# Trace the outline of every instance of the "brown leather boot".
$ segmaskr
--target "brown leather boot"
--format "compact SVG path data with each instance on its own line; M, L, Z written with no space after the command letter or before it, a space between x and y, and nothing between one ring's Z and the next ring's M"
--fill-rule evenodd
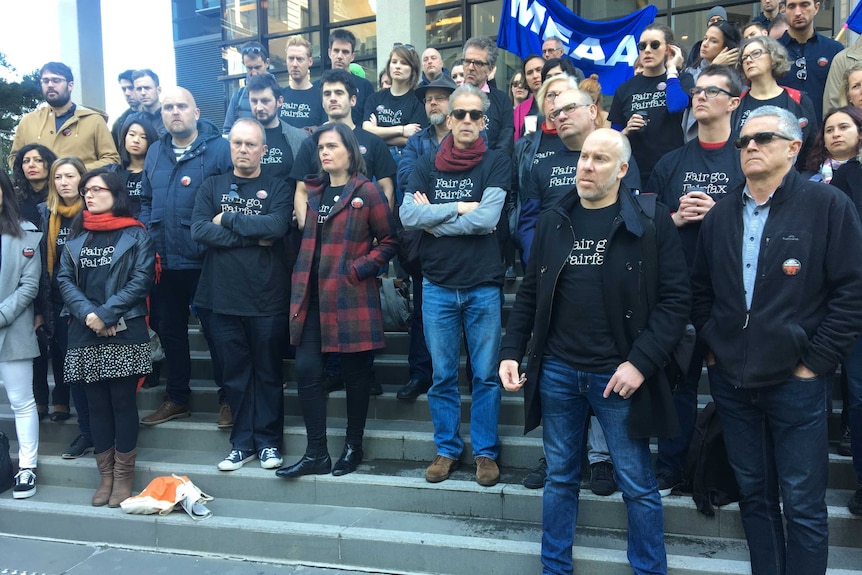
M114 508L119 507L120 503L131 496L137 450L136 448L127 453L115 452L114 457L113 485L108 505L109 507Z
M115 451L113 447L103 452L95 455L95 457L101 478L101 482L92 499L92 506L103 506L107 504L109 500L114 482L114 467Z

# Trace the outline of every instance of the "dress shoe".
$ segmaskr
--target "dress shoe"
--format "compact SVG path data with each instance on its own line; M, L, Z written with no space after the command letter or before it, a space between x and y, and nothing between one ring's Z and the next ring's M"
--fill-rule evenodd
M355 445L345 444L343 452L340 458L333 467L332 472L332 476L342 476L354 472L363 459L363 450L361 445Z
M332 466L331 458L327 452L320 454L312 454L306 453L300 461L293 465L288 467L282 468L276 471L276 476L287 479L294 478L306 475L317 474L326 474L330 473Z
M499 468L495 460L484 456L480 456L475 459L476 467L476 478L478 483L483 486L492 486L497 484L499 480L500 474Z
M50 420L54 422L59 422L66 421L71 418L70 410L68 405L54 405L53 411L50 416Z
M424 382L415 378L411 378L396 394L397 399L404 400L415 400L420 395L427 392L431 386L431 382Z
M449 478L451 473L459 467L459 461L441 455L437 455L432 463L426 470L426 481L433 483L437 483Z

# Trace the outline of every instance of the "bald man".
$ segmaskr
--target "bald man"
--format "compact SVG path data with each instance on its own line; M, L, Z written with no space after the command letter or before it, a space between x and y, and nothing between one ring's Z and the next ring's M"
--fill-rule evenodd
M190 225L197 191L206 178L231 171L232 165L228 142L221 137L221 130L212 122L202 119L192 94L182 87L171 87L161 93L162 119L167 133L150 147L145 161L142 182L142 206L139 219L148 227L160 255L162 270L160 282L154 286L152 294L153 326L160 335L169 368L167 384L167 398L157 411L143 418L140 423L150 426L190 415L189 404L190 393L189 382L191 370L188 334L189 302L195 295L206 249L192 240ZM206 312L201 312L201 320L204 330L208 334Z
M434 48L427 48L422 54L422 63L423 71L420 85L426 85L438 77L444 74L448 75L448 70L444 67L444 63L441 54Z
M613 461L623 462L614 469L629 515L628 557L635 573L667 573L662 504L651 463L649 437L674 435L678 428L669 385L660 368L670 357L684 329L690 307L690 292L684 255L668 209L650 199L635 198L622 182L632 151L625 135L601 128L585 138L577 165L576 188L539 217L534 239L534 249L502 339L499 374L506 391L525 389L525 430L530 431L542 422L544 448L548 469L543 494L543 531L541 557L544 574L572 574L572 546L577 518L584 427L590 406L601 424ZM530 359L523 374L519 366L532 335Z

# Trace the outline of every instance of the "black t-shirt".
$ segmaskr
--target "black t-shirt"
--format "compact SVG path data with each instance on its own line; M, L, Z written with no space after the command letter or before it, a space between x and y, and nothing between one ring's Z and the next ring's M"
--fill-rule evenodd
M600 209L585 209L577 201L570 214L575 236L574 244L557 282L547 341L546 353L564 361L578 370L593 373L613 373L623 360L618 353L605 309L602 270L608 240L614 219L619 213L619 203Z
M293 167L293 155L292 150L284 135L280 126L273 128L266 128L267 153L261 159L261 170L263 174L287 181L290 177L290 174Z
M401 126L415 123L424 128L428 125L427 116L424 107L416 97L414 91L410 90L401 96L392 95L390 90L386 89L371 94L366 101L363 113L364 120L368 120L373 113L376 117L378 127L384 127Z
M324 223L333 207L339 200L345 186L328 186L323 190L320 201L317 224L317 236L318 240L315 244L315 250L313 256L310 276L309 293L317 296L319 287L318 281L321 250L322 243L320 239L323 235L323 229Z
M678 210L680 196L692 191L701 191L707 194L716 202L726 197L729 192L746 181L741 169L739 152L730 140L719 149L705 149L698 139L689 142L681 148L665 155L656 166L645 190L646 192L656 194L658 200L674 212ZM690 271L693 264L700 224L694 221L678 229L684 252Z
M142 178L143 172L128 172L126 179L126 187L132 206L132 213L136 218L141 210Z
M438 237L423 232L420 247L420 256L423 275L436 285L452 289L465 289L484 284L502 284L504 270L496 234L445 236ZM510 159L499 152L488 150L481 162L472 169L464 172L441 172L434 167L435 154L429 153L419 158L409 181L409 189L424 193L432 205L462 201L481 202L485 188L494 187L508 190L511 174Z
M279 119L292 126L299 128L320 126L328 120L323 108L321 94L317 84L305 90L298 90L287 87L281 88L284 100L279 113Z
M385 178L395 179L397 167L384 141L377 136L368 132L357 126L353 131L359 145L361 153L366 164L367 176L371 179L379 180ZM312 138L307 138L302 143L292 170L289 176L298 181L303 181L307 175L315 174L320 170L318 155Z
M351 116L353 123L357 126L361 126L364 119L363 114L365 107L365 103L368 97L375 92L375 86L365 78L353 75L353 79L357 89L356 104L352 107ZM320 93L321 86L319 80L313 83L314 88ZM321 103L322 106L322 98Z
M59 289L59 285L57 281L57 277L60 267L60 262L64 247L69 237L71 230L71 226L74 216L70 217L66 217L60 216L60 225L56 241L55 259L51 281L51 297L53 302L59 305L58 309L64 304ZM47 230L44 230L45 237L47 235Z
M608 118L612 124L624 126L634 114L646 115L649 119L647 125L639 130L630 132L628 136L632 149L632 153L636 160L644 180L648 180L653 168L663 155L683 145L682 112L670 113L667 108L666 92L667 82L666 74L654 77L647 77L641 74L633 77L619 86L614 95Z

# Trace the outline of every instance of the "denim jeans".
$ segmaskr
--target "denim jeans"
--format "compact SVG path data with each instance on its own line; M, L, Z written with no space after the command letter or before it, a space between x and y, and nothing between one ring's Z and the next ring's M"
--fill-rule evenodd
M432 382L432 363L424 335L422 308L422 275L411 276L413 292L413 313L411 317L409 350L408 358L410 378L425 382Z
M498 357L501 334L501 310L502 290L500 286L482 285L467 289L452 289L436 286L426 279L423 282L423 322L426 340L432 360L433 383L428 393L429 409L434 428L434 437L438 455L458 460L465 445L460 435L461 403L458 384L461 334L465 333L473 372L470 429L473 457L483 456L494 460L498 459L500 442L497 430L501 397L501 387L498 374Z
M814 575L826 573L828 546L827 506L825 501L828 473L827 419L831 381L827 376L810 379L790 378L782 384L756 389L735 388L724 379L717 368L711 367L709 371L711 390L722 425L729 461L734 470L741 491L740 512L750 552L752 572L761 575ZM786 524L786 539L782 518L782 505Z
M221 363L223 386L233 417L233 426L231 432L231 444L234 449L259 451L267 447L281 448L284 421L282 359L287 313L253 317L221 314L213 312L209 316L210 336L217 352L216 356Z
M857 485L862 488L862 338L860 338L843 364L843 370L846 375L848 392L844 407L851 433L851 449L853 463L857 478Z
M657 473L668 473L672 476L682 477L685 471L689 447L694 430L698 413L697 396L706 349L704 343L698 342L694 349L687 373L679 388L673 392L673 400L680 425L680 434L673 438L658 440L658 456L655 467Z
M595 374L579 371L555 357L545 356L538 382L542 408L544 448L548 469L543 495L543 522L542 555L543 575L571 575L573 571L572 548L578 512L579 489L581 477L583 436L588 410L592 408L602 427L614 464L614 472L626 505L628 521L628 559L636 575L667 573L662 503L652 466L648 439L632 439L628 437L627 426L630 404L616 394L604 399L602 395L612 374Z

